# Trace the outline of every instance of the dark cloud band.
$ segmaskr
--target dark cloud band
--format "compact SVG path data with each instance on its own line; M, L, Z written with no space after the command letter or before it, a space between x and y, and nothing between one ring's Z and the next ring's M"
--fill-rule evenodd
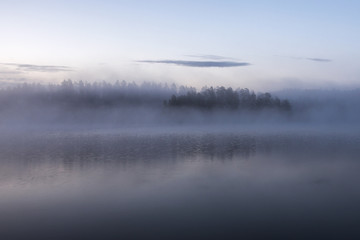
M249 63L244 62L226 61L194 61L176 60L142 60L136 62L148 63L152 63L171 64L190 67L220 67L218 68L233 67L248 66L251 64Z
M185 55L186 57L199 58L211 60L238 60L238 59L227 57L216 55Z

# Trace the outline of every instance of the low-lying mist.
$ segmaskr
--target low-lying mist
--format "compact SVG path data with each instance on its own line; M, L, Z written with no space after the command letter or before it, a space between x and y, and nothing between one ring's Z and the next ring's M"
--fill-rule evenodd
M135 83L117 82L113 84L104 82L100 83L73 82L69 79L57 85L25 84L0 90L0 120L1 128L41 126L136 126L210 124L222 125L253 124L335 124L356 124L360 117L360 112L356 106L360 101L360 90L346 91L310 91L292 90L273 93L256 93L246 88L235 89L223 87L205 87L199 91L192 87L143 82L140 86Z
M292 121L310 124L310 123L331 124L341 123L342 124L357 124L360 120L360 110L357 106L360 102L360 89L346 90L338 90L310 89L306 90L294 89L284 90L276 92L275 94L280 97L286 98L291 102L292 108Z

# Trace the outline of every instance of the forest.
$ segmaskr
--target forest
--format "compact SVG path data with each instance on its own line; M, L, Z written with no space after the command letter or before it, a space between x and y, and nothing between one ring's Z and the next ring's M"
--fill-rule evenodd
M207 110L218 109L225 109L233 111L241 109L251 110L276 109L287 111L291 111L291 106L288 100L281 100L276 97L272 97L270 93L261 93L257 95L246 88L233 90L231 87L227 88L222 86L218 87L205 87L199 92L193 87L171 85L147 82L141 84L122 82L118 81L113 84L105 82L97 83L99 82L90 83L81 81L75 82L71 80L65 80L60 84L52 84L48 85L38 84L29 84L25 83L17 86L0 90L0 109L4 109L16 106L34 104L38 106L49 106L73 109L109 108L125 106L146 106L174 108L190 108Z
M284 111L290 111L291 107L290 103L287 99L281 100L277 97L272 97L270 93L263 93L256 95L253 91L249 91L247 88L234 90L230 87L226 88L222 86L214 89L213 87L208 88L204 87L201 92L189 91L185 94L176 96L177 95L172 95L171 99L167 103L168 106L173 107L192 107L202 109L212 109L216 108L233 110L242 109L252 110L271 109L276 109Z
M260 93L246 88L234 88L221 86L213 87L204 86L200 91L193 87L162 83L146 82L139 84L134 82L118 81L113 83L64 80L59 84L48 84L24 83L5 88L0 88L0 127L36 124L40 126L46 124L113 124L117 125L136 124L191 124L214 123L218 124L263 123L299 123L303 124L314 123L322 124L327 123L357 124L360 119L360 110L354 106L360 102L360 90L303 90L299 89Z

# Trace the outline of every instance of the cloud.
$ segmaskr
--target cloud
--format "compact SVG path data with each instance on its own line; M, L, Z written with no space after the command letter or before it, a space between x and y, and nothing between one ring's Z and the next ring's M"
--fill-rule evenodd
M330 62L333 60L329 59L317 58L306 58L306 60L314 61L319 62Z
M21 77L15 78L17 77L0 77L0 87L3 86L11 84L18 84L20 82L26 82L28 79Z
M62 66L44 65L38 65L28 64L10 63L0 63L3 65L16 67L16 70L21 71L26 71L45 72L59 72L68 71L72 71L74 70L70 67L66 66Z
M275 56L288 58L296 60L306 60L310 61L319 62L326 63L331 62L334 60L322 58L312 57L305 57L289 56L275 55Z
M142 60L136 62L147 63L151 63L170 64L191 67L220 67L218 68L233 67L248 66L251 64L249 63L244 62L226 61L194 61L176 60Z
M217 55L184 55L188 57L199 58L205 59L216 60L227 60L225 59L237 60L234 58L226 57Z
M21 72L19 71L12 71L8 70L10 71L6 70L0 70L0 75L7 75L12 74L10 75L17 74L21 74Z
M0 77L0 81L24 81L28 79L21 77L18 78L14 77Z

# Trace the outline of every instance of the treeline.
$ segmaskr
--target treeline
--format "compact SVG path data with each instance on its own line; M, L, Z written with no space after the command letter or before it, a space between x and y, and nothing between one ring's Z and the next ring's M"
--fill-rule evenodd
M145 82L139 85L134 82L116 81L115 83L101 82L96 82L92 83L80 81L65 80L59 84L50 84L46 85L40 84L28 84L26 83L0 90L0 107L4 108L15 105L26 105L30 104L38 106L57 106L69 108L84 108L115 107L124 106L147 105L152 105L161 106L164 100L169 98L173 94L179 93L179 90L174 84L170 86L161 83ZM189 90L190 88L181 87L184 90Z
M269 93L263 93L256 95L253 91L249 91L247 88L234 90L230 87L231 88L226 88L222 86L214 89L213 87L207 88L208 87L203 88L201 92L194 90L189 91L185 94L179 95L172 95L171 99L166 102L166 105L172 107L191 107L201 109L230 109L234 110L239 109L255 110L268 109L276 109L284 111L291 111L291 105L287 99L281 101L278 97L274 97Z
M45 85L41 84L28 84L26 83L9 88L0 90L0 110L13 107L25 107L29 105L37 107L51 107L63 108L72 110L81 109L110 108L141 106L150 107L161 107L164 105L170 108L188 107L200 109L224 109L233 110L242 109L257 110L274 108L288 111L292 109L289 101L280 99L276 97L272 97L270 93L257 94L247 89L235 89L222 87L210 88L204 87L199 93L192 87L171 85L149 82L145 82L139 85L133 82L117 81L115 83L99 82L90 83L81 81L64 80L62 83Z

